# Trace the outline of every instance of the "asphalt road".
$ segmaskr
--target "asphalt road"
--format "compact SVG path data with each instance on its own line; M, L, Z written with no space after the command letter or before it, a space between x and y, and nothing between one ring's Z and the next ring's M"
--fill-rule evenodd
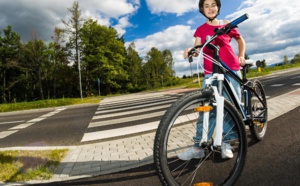
M0 139L0 148L6 147L25 146L68 146L79 145L79 144L86 129L98 106L98 104L96 105L80 107L71 107L61 111L51 116L44 116L57 110L53 109L48 109L36 112L19 112L15 114L2 115L0 118L0 131L11 131L10 127L14 127L18 126L22 123L28 123L30 124L32 120L37 120L44 119L36 122L33 121L33 124L27 127L14 130L15 133L4 138ZM16 123L8 123L14 121Z
M300 184L300 140L299 136L300 130L300 124L299 119L300 111L300 107L299 107L275 119L268 123L268 130L265 139L258 143L254 143L249 132L248 139L248 151L246 163L241 176L235 185L242 186L251 186L282 185L295 186ZM161 184L155 172L153 163L145 166L117 173L88 178L69 181L52 183L43 185L90 185L120 186L125 185L134 186L138 186L142 185L147 186L161 185Z

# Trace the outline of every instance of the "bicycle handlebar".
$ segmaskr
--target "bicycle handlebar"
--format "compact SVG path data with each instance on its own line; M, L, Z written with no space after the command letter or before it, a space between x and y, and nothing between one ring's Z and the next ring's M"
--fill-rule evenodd
M202 48L205 43L208 44L210 43L217 37L224 34L228 34L231 30L232 29L238 27L236 26L249 18L248 14L245 14L241 16L227 24L225 27L218 29L215 30L215 32L214 36L210 37L213 38L208 43L204 42L203 44L199 45L196 46L191 49L188 53L189 62L192 62L192 56L196 51L196 49L201 48Z
M236 27L236 26L249 18L248 14L245 14L243 15L238 18L234 20L230 23L228 24L230 24L234 27Z

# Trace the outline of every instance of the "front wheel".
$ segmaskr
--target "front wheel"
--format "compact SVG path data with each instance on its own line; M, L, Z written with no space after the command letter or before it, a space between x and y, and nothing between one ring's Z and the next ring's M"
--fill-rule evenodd
M221 149L213 147L214 135L211 136L206 143L201 145L201 146L205 153L204 157L195 157L194 159L184 160L178 158L178 154L179 154L194 146L194 142L193 138L196 133L197 122L201 116L200 112L195 112L196 108L209 104L214 110L216 107L212 105L216 102L211 97L211 92L196 91L187 94L177 101L167 110L160 123L157 130L154 143L154 153L153 153L156 170L163 185L193 185L197 183L204 183L216 185L233 185L238 178L243 168L245 162L247 149L247 143L244 125L239 113L231 103L225 100L224 105L224 120L230 121L232 127L226 131L223 132L223 142L231 135L235 135L235 138L225 142L231 145L234 157L230 159L222 159L221 153ZM209 127L209 129L214 133L214 127ZM211 122L216 119L210 118ZM214 125L210 122L209 126L213 126Z
M251 123L249 127L252 135L257 141L261 141L265 136L267 129L268 113L267 102L264 90L262 85L260 81L256 80L253 83L253 88L255 92L256 93L252 92L250 98L250 104L251 106L250 111L252 119L252 125Z

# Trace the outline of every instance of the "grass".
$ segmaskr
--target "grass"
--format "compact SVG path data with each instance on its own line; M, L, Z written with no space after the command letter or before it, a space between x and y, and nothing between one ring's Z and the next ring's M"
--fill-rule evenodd
M22 110L39 109L43 108L56 107L69 105L84 104L90 104L99 103L101 99L101 97L88 97L90 98L85 98L82 100L79 98L71 98L53 99L43 100L28 102L11 103L5 104L0 104L0 112L6 112Z
M54 150L32 151L0 151L0 181L7 182L15 182L33 180L39 180L50 179L53 175L60 162L66 155L68 150L66 149L61 149L59 150Z
M284 65L272 67L264 68L261 69L261 72L258 72L257 69L250 69L248 75L247 73L247 78L262 76L264 76L272 73L273 72L295 68L299 68L300 67L300 63L296 63L294 64Z

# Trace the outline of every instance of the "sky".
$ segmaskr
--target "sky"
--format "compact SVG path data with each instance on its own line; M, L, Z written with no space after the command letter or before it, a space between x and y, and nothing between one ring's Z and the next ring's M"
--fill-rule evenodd
M198 12L198 0L78 0L82 15L86 19L91 18L98 21L99 24L114 27L120 36L124 36L126 48L131 42L135 43L136 50L142 58L153 46L162 51L166 49L171 50L174 61L174 69L177 76L190 75L191 73L190 65L187 60L183 59L183 50L194 45L194 39L193 35L197 27L205 22L205 18ZM300 53L300 0L221 0L222 6L218 19L226 20L230 21L246 13L249 15L249 19L239 25L238 30L242 35L246 43L246 53L253 61L266 59L267 65L282 62L285 54L291 60L296 54ZM70 14L66 9L72 7L74 0L0 0L0 30L11 24L13 30L21 35L21 39L24 43L29 41L31 32L36 32L39 38L47 42L51 41L51 36L55 27L63 27L62 20L66 20L70 18ZM233 40L232 45L236 53L238 52L235 40ZM196 64L194 61L191 68L196 69Z

